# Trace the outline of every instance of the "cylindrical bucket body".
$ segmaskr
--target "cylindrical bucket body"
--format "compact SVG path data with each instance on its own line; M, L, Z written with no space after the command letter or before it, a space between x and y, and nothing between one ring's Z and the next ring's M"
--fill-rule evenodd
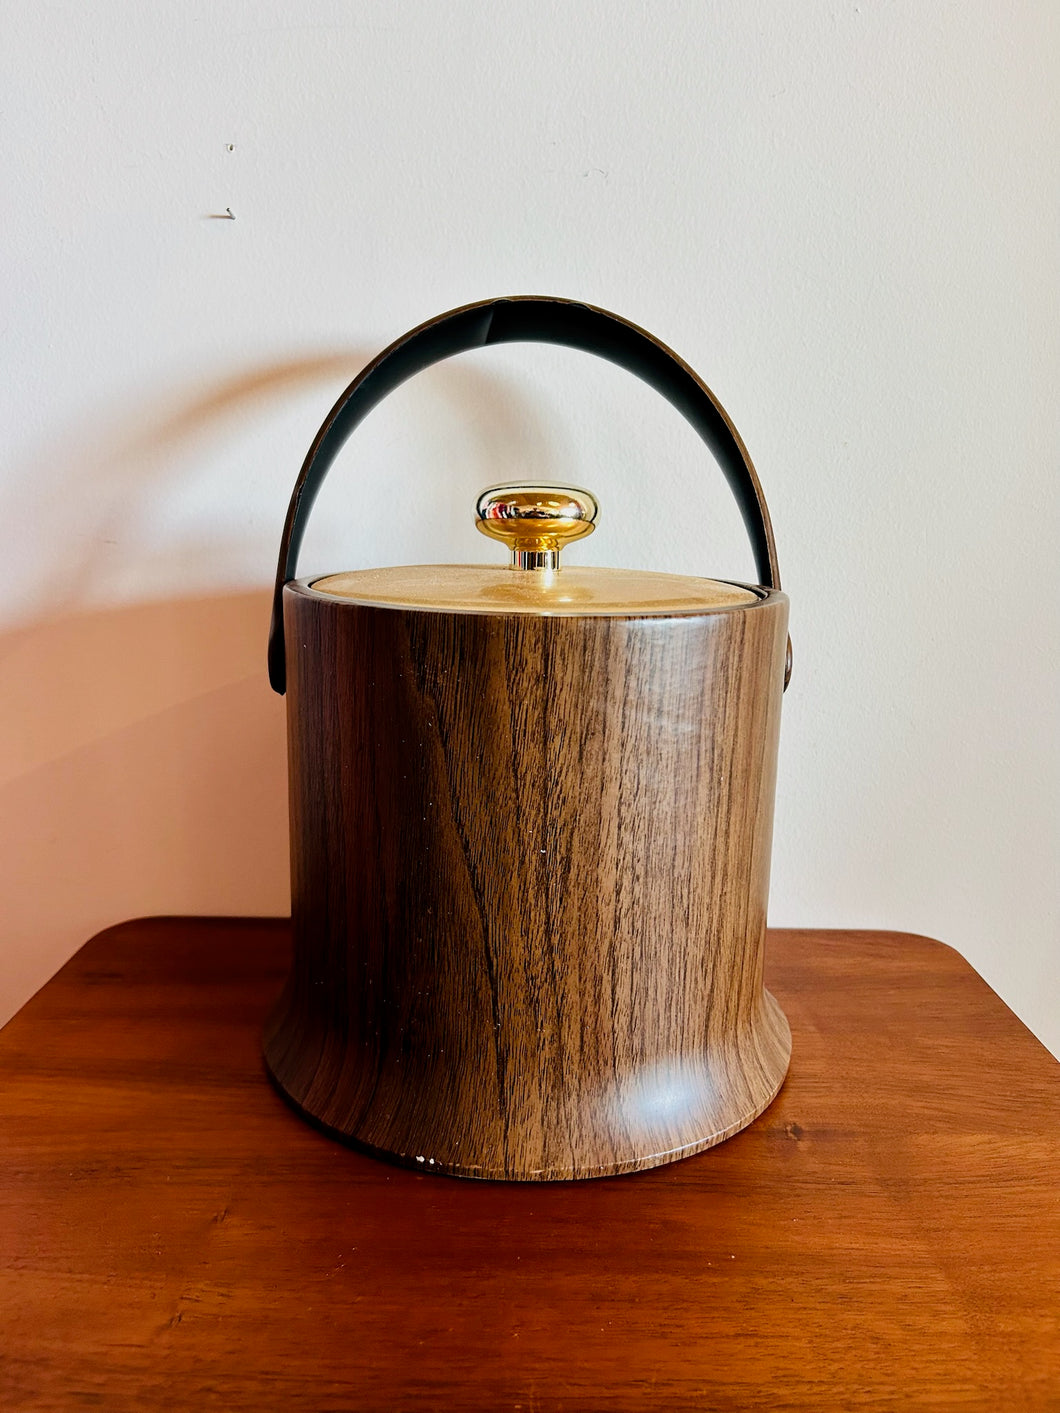
M787 1023L762 978L776 758L786 642L787 599L771 590L749 606L695 615L589 617L423 610L370 606L326 596L298 580L284 588L291 815L294 955L290 980L266 1031L266 1059L277 1085L304 1114L342 1140L415 1168L479 1178L541 1180L600 1176L656 1166L716 1144L764 1110L782 1084L791 1047Z

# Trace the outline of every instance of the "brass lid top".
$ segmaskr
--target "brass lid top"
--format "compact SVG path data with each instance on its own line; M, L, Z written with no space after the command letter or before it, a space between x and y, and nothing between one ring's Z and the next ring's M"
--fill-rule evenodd
M578 616L654 616L701 613L753 604L761 596L750 589L714 580L652 572L584 567L560 568L560 550L567 544L592 533L598 513L598 502L590 492L572 487L511 482L486 489L476 502L476 526L481 532L508 545L511 554L508 569L486 565L451 565L405 566L340 573L315 580L310 587L320 593L368 605L440 611Z
M560 570L560 550L567 544L593 533L599 509L596 499L590 492L577 488L525 483L509 483L487 488L476 501L476 527L479 531L508 545L511 554L510 567L519 570Z
M643 571L573 566L556 573L545 571L516 572L487 565L419 565L369 569L336 574L312 581L313 591L367 605L440 611L581 616L654 616L701 613L756 603L760 596L750 589L709 579Z

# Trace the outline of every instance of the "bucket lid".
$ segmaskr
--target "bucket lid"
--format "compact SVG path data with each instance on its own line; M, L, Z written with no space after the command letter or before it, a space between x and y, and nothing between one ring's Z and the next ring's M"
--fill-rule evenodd
M656 572L592 567L560 567L563 547L593 532L599 509L595 496L581 488L515 483L488 488L476 503L476 528L507 545L511 554L508 568L488 565L422 565L360 570L330 575L310 582L314 592L364 605L433 611L573 616L655 616L705 613L758 603L765 595L748 587L715 580Z
M281 539L274 586L268 656L270 685L281 695L286 689L286 662L283 603L286 586L297 581L299 593L334 598L337 586L349 602L404 604L445 611L470 598L480 612L644 614L683 614L746 609L772 598L781 585L769 513L753 463L733 423L711 390L678 355L646 330L606 310L574 300L529 295L483 300L451 310L400 336L359 372L333 406L311 445L293 488ZM623 585L597 570L558 575L554 557L560 546L527 548L533 574L522 594L512 592L513 575L499 573L489 594L482 594L481 571L472 568L471 593L466 578L460 591L450 578L460 567L420 570L413 584L396 570L360 578L296 579L299 550L315 497L344 443L376 405L410 377L441 361L470 350L523 341L556 344L599 356L644 380L677 409L711 451L736 498L754 550L758 584L764 588L661 576L627 575ZM482 517L487 534L508 528L492 524L510 518L504 508ZM602 591L585 600L573 591L578 588ZM580 521L587 516L576 507L566 519Z

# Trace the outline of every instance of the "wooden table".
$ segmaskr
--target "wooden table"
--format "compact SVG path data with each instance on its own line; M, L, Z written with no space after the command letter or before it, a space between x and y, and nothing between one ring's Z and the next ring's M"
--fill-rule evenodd
M871 932L772 932L768 976L795 1033L792 1071L779 1099L752 1127L708 1153L647 1173L586 1183L519 1186L458 1181L394 1169L335 1144L298 1119L266 1082L259 1051L260 1024L287 966L288 925L278 921L162 919L127 923L95 937L0 1034L0 1408L9 1409L200 1410L643 1410L1060 1409L1060 1068L955 952L923 937Z

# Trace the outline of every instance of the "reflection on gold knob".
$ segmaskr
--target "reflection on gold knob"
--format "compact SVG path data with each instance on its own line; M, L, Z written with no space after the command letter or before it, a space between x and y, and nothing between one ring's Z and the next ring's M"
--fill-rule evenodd
M481 532L508 545L511 551L511 568L558 571L560 550L568 543L593 533L598 512L598 503L591 493L578 488L520 483L511 483L487 488L478 498L476 505L476 525Z

